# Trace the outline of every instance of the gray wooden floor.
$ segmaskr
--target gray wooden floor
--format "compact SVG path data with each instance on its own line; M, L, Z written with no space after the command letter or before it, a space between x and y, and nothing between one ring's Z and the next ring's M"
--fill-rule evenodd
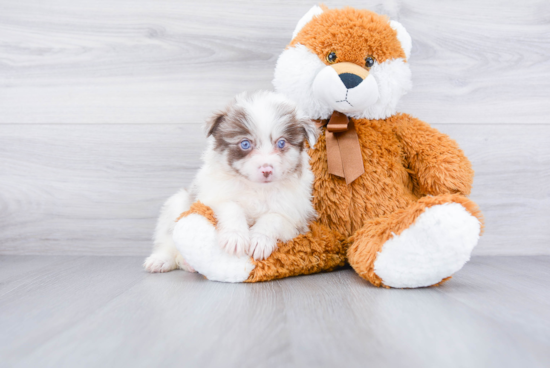
M550 256L499 257L476 257L449 282L440 287L414 290L388 290L371 287L349 269L331 273L293 278L262 284L226 284L210 282L198 275L178 271L166 274L147 274L141 270L141 257L85 256L0 256L0 366L6 367L341 367L550 367L550 290L547 286L550 275Z

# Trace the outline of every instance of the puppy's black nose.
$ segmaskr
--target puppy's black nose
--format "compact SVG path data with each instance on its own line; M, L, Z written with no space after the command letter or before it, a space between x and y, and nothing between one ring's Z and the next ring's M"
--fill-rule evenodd
M339 74L339 76L341 80L346 87L347 89L351 89L359 85L363 80L362 78L355 74L349 73L341 73L343 74Z

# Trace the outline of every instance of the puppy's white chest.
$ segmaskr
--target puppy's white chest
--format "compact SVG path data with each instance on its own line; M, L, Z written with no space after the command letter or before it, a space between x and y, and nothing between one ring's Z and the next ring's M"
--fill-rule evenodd
M239 205L243 208L245 215L250 226L254 224L258 218L272 210L269 201L268 195L265 193L257 193L250 192L246 193L242 193L238 201Z

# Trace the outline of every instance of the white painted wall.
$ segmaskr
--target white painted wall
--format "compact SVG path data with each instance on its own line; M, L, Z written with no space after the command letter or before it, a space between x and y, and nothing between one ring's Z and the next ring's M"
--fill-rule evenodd
M212 111L222 107L236 92L269 87L277 56L288 42L296 22L314 1L269 1L95 0L19 1L0 0L0 254L56 254L147 255L156 214L163 200L193 177L204 141L200 124ZM486 232L475 254L550 254L550 67L550 3L544 0L520 2L504 1L327 1L328 7L351 5L387 14L403 23L413 38L412 67L414 90L403 99L400 110L421 118L457 140L473 162L476 176L472 198L479 203L487 219Z

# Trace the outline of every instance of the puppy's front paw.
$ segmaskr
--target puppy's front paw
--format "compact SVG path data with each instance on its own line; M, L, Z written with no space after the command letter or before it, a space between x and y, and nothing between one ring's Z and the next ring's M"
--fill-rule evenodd
M245 250L249 247L250 239L249 232L232 229L221 229L218 234L218 240L220 247L230 254L235 254L240 256L245 254Z
M168 272L173 270L177 267L175 259L171 255L162 253L154 253L146 259L143 265L146 270L151 273L159 273Z
M277 247L277 239L271 237L262 233L256 232L251 232L251 237L250 246L248 250L247 254L251 256L256 260L261 260L267 258Z

